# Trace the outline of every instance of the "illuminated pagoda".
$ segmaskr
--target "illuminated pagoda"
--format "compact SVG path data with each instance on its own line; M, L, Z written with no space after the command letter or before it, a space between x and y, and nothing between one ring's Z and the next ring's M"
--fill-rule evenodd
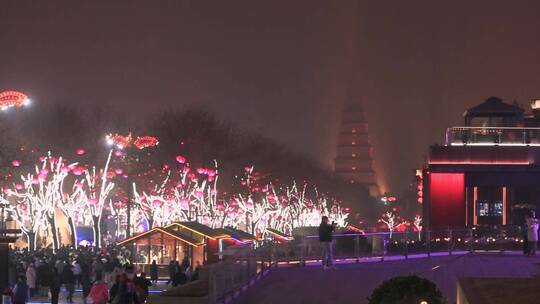
M369 140L367 123L364 118L364 112L361 105L347 105L344 110L338 136L337 148L337 152L334 169L337 176L354 183L367 186L371 195L376 196L380 196L380 191L376 181L375 173L373 169L372 148Z
M531 102L532 114L526 114L524 110L516 104L505 103L500 98L490 97L483 103L464 112L464 126L447 128L445 145L435 145L430 147L429 160L422 174L423 190L418 192L423 196L418 200L423 202L424 226L429 229L474 227L472 226L488 226L521 225L524 220L524 212L537 209L540 205L540 122L539 101Z

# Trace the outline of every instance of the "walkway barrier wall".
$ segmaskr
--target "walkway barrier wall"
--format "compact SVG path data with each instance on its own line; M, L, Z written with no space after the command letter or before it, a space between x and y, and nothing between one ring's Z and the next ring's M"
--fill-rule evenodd
M419 232L406 231L402 232L352 233L340 233L334 234L333 246L335 259L348 259L375 258L383 259L394 256L406 256L416 254L435 254L439 252L445 252L451 254L456 251L496 251L521 250L523 243L522 234L518 227L511 226L494 229L475 228L469 229L444 229ZM267 258L273 262L301 263L312 262L321 259L321 246L317 235L301 235L288 242L268 241L265 246L257 249L259 255L271 256Z
M407 258L413 255L423 255L452 254L458 252L493 251L512 251L521 250L523 245L522 234L518 227L508 226L495 229L474 228L470 229L446 229L417 232L406 231L402 232L352 233L334 233L334 258L338 261L360 262L361 259L388 260L399 258ZM220 262L209 266L209 290L208 303L230 303L235 297L248 288L261 278L271 269L280 265L301 266L320 263L321 259L321 247L317 235L299 235L288 241L268 240L260 243L255 250L241 251L235 255L226 257Z

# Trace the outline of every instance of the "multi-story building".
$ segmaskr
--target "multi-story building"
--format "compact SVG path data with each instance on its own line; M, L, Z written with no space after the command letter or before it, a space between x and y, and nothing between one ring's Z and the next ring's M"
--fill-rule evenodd
M369 191L372 196L380 196L379 188L376 182L375 173L373 169L372 148L369 140L367 123L364 118L364 113L360 105L349 105L344 110L341 124L338 136L337 153L335 160L335 171L336 175L352 183L356 183L368 187Z
M430 147L429 159L422 176L423 186L420 192L423 197L418 200L424 203L424 226L430 229L481 226L522 224L524 217L524 211L537 209L540 204L540 116L538 110L540 102L531 102L532 114L525 114L524 110L516 104L505 103L499 98L491 97L481 104L464 112L464 126L447 128L445 145L435 145Z

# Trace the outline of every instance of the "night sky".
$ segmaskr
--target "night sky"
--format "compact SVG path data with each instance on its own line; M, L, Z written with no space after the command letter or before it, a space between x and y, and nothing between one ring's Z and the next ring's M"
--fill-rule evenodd
M524 105L532 98L540 97L540 1L452 1L445 4L439 1L337 1L316 0L296 1L179 1L46 1L2 0L0 10L0 90L15 89L24 91L39 103L105 104L124 109L136 124L136 118L174 106L202 105L244 128L279 139L298 151L307 153L330 167L333 156L340 111L345 99L363 103L370 126L377 171L384 189L399 192L413 178L413 170L422 164L431 143L442 143L446 126L463 124L461 115L466 108L477 104L493 94L511 102L516 99Z

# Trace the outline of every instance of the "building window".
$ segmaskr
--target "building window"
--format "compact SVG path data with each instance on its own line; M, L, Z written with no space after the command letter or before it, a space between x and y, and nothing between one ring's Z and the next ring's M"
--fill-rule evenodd
M488 205L487 201L478 201L478 216L482 217L485 216L489 216L489 203Z
M497 216L501 217L503 214L503 206L502 202L498 201L496 201L493 205L492 216Z
M481 217L502 217L503 213L503 203L500 201L496 201L491 203L485 200L478 200L477 203L478 216Z

